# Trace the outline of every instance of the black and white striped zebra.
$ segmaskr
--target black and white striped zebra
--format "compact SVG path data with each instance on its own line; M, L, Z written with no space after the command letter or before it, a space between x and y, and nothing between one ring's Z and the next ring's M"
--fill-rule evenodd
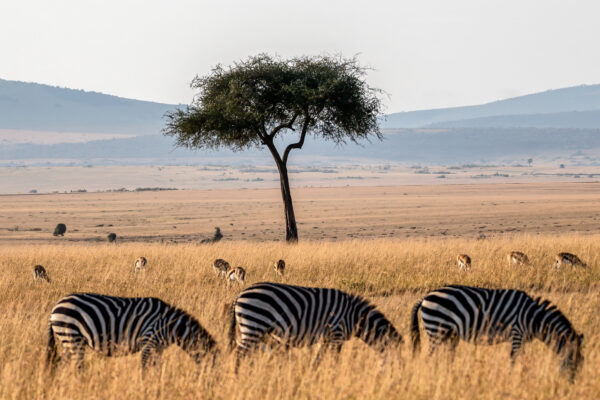
M579 335L568 320L555 306L551 306L549 301L541 301L539 297L534 299L522 291L507 289L498 290L454 285L432 291L416 304L412 311L411 332L414 351L419 349L420 341L419 322L418 318L419 310L430 341L430 354L443 342L448 342L453 350L461 339L475 344L482 343L491 344L512 341L511 357L512 361L520 350L523 342L536 338L541 340L562 357L561 370L567 370L573 380L577 370L583 363L581 348L584 334Z
M232 347L236 345L238 358L254 347L269 335L277 342L285 346L295 346L312 345L319 340L339 351L343 343L353 337L358 337L370 346L382 351L388 345L399 345L404 340L392 324L373 304L357 295L351 295L336 289L304 287L273 283L258 283L242 291L233 304L230 332L230 343Z
M75 356L78 367L81 367L86 346L107 356L121 355L142 352L142 369L146 368L148 362L158 360L162 351L171 344L176 344L189 354L197 363L208 353L216 354L215 342L207 331L191 315L156 298L145 297L139 298L129 298L87 293L66 295L53 306L48 329L48 361L53 367L58 360L56 336L63 348L63 360L68 361Z

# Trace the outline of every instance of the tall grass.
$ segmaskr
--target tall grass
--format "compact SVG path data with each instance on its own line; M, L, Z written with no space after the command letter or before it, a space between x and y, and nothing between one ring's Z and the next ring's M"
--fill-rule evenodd
M0 247L0 398L390 398L432 399L495 398L600 398L600 268L599 235L591 236L526 236L488 240L386 240L327 242L302 242L298 244L225 242L212 245L106 244L93 245ZM214 258L223 258L248 270L247 283L280 280L269 265L282 257L286 262L285 283L336 288L364 295L372 300L396 326L407 341L411 306L429 290L449 283L522 289L549 299L561 309L579 331L585 333L584 354L587 360L573 385L558 373L559 358L541 343L531 342L512 368L509 359L510 345L482 346L461 343L453 360L442 350L431 357L424 351L413 358L407 342L402 348L389 351L385 360L358 340L349 341L339 355L328 355L317 366L314 362L316 349L302 348L289 351L258 352L242 362L239 376L233 373L233 356L227 351L226 330L229 321L222 314L223 303L233 301L240 289L236 284L230 287L216 277L211 266ZM186 310L196 317L215 338L223 352L213 369L207 365L196 366L185 353L174 347L165 352L161 363L141 379L140 354L108 359L88 350L83 372L63 365L52 378L43 368L48 317L54 302L68 293L82 291L128 296L155 296ZM561 250L578 254L589 268L553 271L553 255ZM511 250L525 251L534 265L527 267L508 267L505 256ZM458 252L469 254L473 260L472 272L459 272L454 260ZM33 267L41 263L48 271L53 283L33 282ZM145 274L134 274L134 260L142 255L149 259Z

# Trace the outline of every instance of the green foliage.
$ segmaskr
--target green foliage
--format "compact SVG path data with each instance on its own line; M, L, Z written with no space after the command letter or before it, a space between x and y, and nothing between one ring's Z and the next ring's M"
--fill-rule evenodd
M301 131L302 139L305 133L317 135L338 143L368 138L371 134L381 139L377 119L381 106L377 90L370 88L364 80L365 69L359 66L357 60L331 56L303 57L286 60L261 54L226 68L219 65L206 76L195 78L190 86L200 91L190 106L167 114L168 122L163 132L167 135L176 137L178 145L190 148L215 148L227 147L237 150L260 146L272 141L281 132Z

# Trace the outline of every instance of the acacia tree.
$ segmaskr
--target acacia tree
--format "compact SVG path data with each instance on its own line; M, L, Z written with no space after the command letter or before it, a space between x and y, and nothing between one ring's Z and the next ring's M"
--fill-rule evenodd
M261 54L227 67L217 66L206 76L196 76L190 87L199 90L191 105L167 114L167 124L162 133L176 138L176 145L194 149L217 149L225 147L238 151L254 147L266 147L273 157L278 170L285 213L287 241L298 241L298 234L289 182L287 165L291 150L302 148L307 135L312 135L341 144L367 139L371 136L382 138L377 122L377 117L381 111L380 91L369 87L365 80L366 69L360 66L355 58L350 59L328 56L304 57L285 59ZM283 146L283 154L276 146L284 134L295 135L295 141Z

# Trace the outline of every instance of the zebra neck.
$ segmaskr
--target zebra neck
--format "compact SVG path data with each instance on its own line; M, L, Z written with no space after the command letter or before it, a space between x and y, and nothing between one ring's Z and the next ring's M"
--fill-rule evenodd
M369 345L374 345L377 341L374 339L379 339L378 335L379 327L390 324L388 320L375 308L375 306L366 301L361 299L362 301L356 304L355 329L355 335Z
M532 325L532 335L545 343L549 347L558 354L562 352L565 346L574 333L572 326L565 316L554 306L548 307L549 302L543 302L536 309L537 312L533 313L532 317L534 321Z

